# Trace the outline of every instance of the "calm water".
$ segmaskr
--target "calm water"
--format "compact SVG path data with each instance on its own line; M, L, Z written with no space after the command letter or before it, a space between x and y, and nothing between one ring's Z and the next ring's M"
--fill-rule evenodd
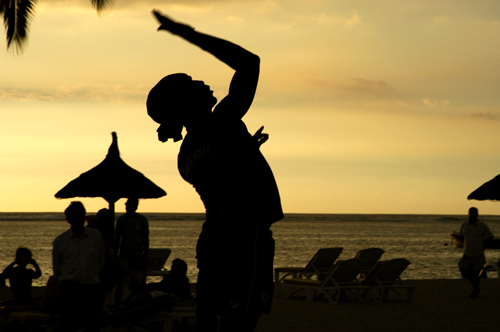
M276 243L275 266L304 266L319 247L344 247L341 259L353 257L359 249L371 247L379 247L385 250L384 259L404 257L410 260L411 264L402 277L408 279L439 279L443 278L456 279L460 277L457 267L457 263L463 251L453 245L449 234L458 229L466 217L449 215L380 215L292 214L272 226ZM45 285L48 276L52 274L51 261L51 248L53 239L59 234L67 230L69 225L65 222L63 214L55 213L0 213L0 269L4 268L12 261L16 249L20 246L25 246L31 249L43 272L43 277L36 281L35 285ZM204 219L203 214L144 214L150 220L150 247L163 247L172 249L172 253L167 263L168 268L173 258L185 259L189 267L188 275L192 281L196 281L197 270L194 255L196 242ZM483 216L482 220L487 223L495 234L500 233L500 216ZM500 250L487 250L486 254L487 258L500 258Z

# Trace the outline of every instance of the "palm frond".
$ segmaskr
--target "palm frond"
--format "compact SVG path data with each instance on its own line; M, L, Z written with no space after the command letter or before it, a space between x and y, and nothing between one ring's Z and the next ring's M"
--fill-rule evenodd
M93 7L96 8L96 9L99 14L105 9L113 5L113 0L90 0Z
M27 39L30 22L35 12L36 0L1 0L0 9L0 13L4 13L4 23L6 31L7 45L8 50L13 45L17 52L21 52Z

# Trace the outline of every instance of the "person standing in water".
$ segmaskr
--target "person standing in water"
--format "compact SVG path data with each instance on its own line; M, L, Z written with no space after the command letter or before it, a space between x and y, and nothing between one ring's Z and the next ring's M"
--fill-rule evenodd
M269 313L273 295L273 275L274 241L270 228L272 224L283 218L279 191L271 169L259 149L260 145L269 137L262 133L262 128L252 137L242 119L252 105L259 77L260 57L228 41L195 31L192 27L176 22L157 11L152 11L160 23L158 30L170 32L201 48L232 68L235 72L229 87L229 94L218 103L209 86L182 73L169 75L160 80L148 95L147 108L149 116L160 125L157 131L159 140L165 142L172 138L175 142L183 139L182 130L186 127L187 133L182 143L178 157L178 169L184 180L193 185L205 206L206 218L197 243L196 251L199 270L196 297L196 309L197 331L253 331L262 313Z

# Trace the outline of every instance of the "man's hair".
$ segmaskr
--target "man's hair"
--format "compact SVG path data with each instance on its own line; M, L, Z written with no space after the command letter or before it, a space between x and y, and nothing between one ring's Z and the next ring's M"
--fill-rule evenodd
M84 205L79 201L74 201L70 203L70 204L65 210L64 212L67 219L68 219L75 216L85 216L86 212Z
M178 119L179 115L180 104L186 92L184 88L187 81L187 74L177 73L163 77L150 91L146 103L148 114L153 120L159 123L158 119L165 116L165 113L169 113L166 115L173 120Z
M185 275L187 272L188 267L186 262L184 260L176 258L172 261L171 270L172 271L178 275Z
M139 204L139 199L135 197L131 197L127 199L126 203L127 205L132 204L136 205L137 207Z
M476 217L478 217L478 209L475 207L471 207L469 210L469 216Z
M32 257L32 254L30 250L28 248L24 247L19 247L16 251L16 258L25 257L29 259L33 258Z

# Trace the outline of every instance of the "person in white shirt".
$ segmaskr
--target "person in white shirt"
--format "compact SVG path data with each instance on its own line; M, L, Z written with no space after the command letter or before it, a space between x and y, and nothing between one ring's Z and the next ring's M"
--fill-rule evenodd
M480 290L480 275L486 262L484 253L485 245L488 242L492 240L493 236L488 226L484 223L478 220L478 209L472 206L469 210L469 220L465 222L461 225L460 234L464 236L464 254L459 263L459 267L463 278L466 278L472 286L473 290L469 297L473 299L478 297Z
M60 282L61 286L60 297L61 319L57 330L66 332L75 331L83 326L86 331L100 331L98 319L100 312L99 300L100 290L99 272L104 264L104 244L101 233L97 230L84 227L86 210L81 202L73 201L65 211L66 221L71 225L70 229L59 235L53 242L53 249L52 253L54 274Z

